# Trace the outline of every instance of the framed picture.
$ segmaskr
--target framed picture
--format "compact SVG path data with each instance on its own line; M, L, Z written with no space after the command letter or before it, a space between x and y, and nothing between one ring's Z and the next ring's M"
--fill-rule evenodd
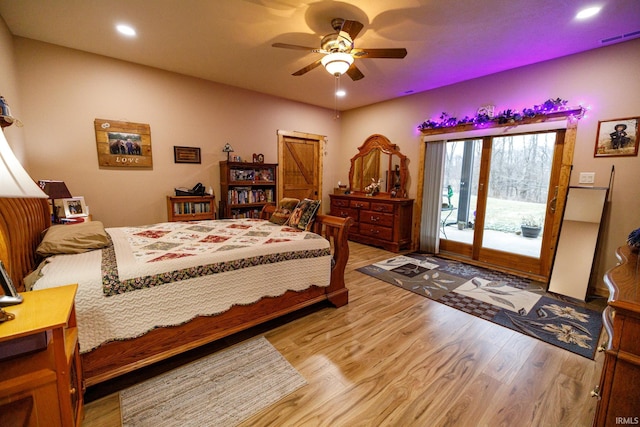
M593 157L637 156L639 143L638 130L638 123L640 117L630 118L616 119L598 122L598 127L596 143Z
M199 147L194 147L174 146L174 163L190 163L201 164L201 151Z
M22 301L22 296L18 294L13 282L3 264L0 260L0 285L4 293L4 296L0 296L0 306L4 306L17 304Z
M94 122L98 155L99 166L103 167L128 168L152 168L152 156L150 132L150 128L148 124L144 124L109 120L99 119L95 119Z
M89 215L88 209L85 203L84 197L81 196L77 197L62 199L62 204L64 212L66 218L85 217Z
M256 154L255 152L252 157L253 157L252 159L253 163L264 163L264 155L260 153Z

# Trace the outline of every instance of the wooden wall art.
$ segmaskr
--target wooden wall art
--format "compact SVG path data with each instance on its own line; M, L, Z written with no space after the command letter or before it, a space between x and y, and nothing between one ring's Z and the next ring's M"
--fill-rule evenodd
M145 124L99 119L95 119L94 123L98 155L99 166L106 167L147 168L152 168L152 153L150 131L150 126Z

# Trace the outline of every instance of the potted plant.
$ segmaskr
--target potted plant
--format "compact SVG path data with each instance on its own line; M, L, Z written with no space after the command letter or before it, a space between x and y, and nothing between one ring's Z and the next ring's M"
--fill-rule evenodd
M537 238L539 236L542 226L542 220L533 216L534 215L529 215L522 218L521 229L523 237L533 238Z

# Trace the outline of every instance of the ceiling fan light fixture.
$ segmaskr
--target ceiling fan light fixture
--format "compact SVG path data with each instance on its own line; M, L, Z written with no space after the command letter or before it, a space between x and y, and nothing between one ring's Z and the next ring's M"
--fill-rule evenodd
M344 74L350 67L353 62L354 62L354 58L350 54L342 52L336 52L325 55L321 60L321 63L330 74L337 76Z

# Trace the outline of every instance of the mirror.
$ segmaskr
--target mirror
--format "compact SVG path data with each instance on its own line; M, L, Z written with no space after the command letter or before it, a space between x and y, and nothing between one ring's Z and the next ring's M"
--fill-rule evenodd
M365 140L362 146L358 148L359 152L351 160L351 167L349 175L350 188L352 192L366 192L365 188L373 182L380 180L380 193L402 197L406 197L406 184L408 176L407 167L407 159L405 155L401 154L396 145L391 143L387 138L381 135L375 134Z

